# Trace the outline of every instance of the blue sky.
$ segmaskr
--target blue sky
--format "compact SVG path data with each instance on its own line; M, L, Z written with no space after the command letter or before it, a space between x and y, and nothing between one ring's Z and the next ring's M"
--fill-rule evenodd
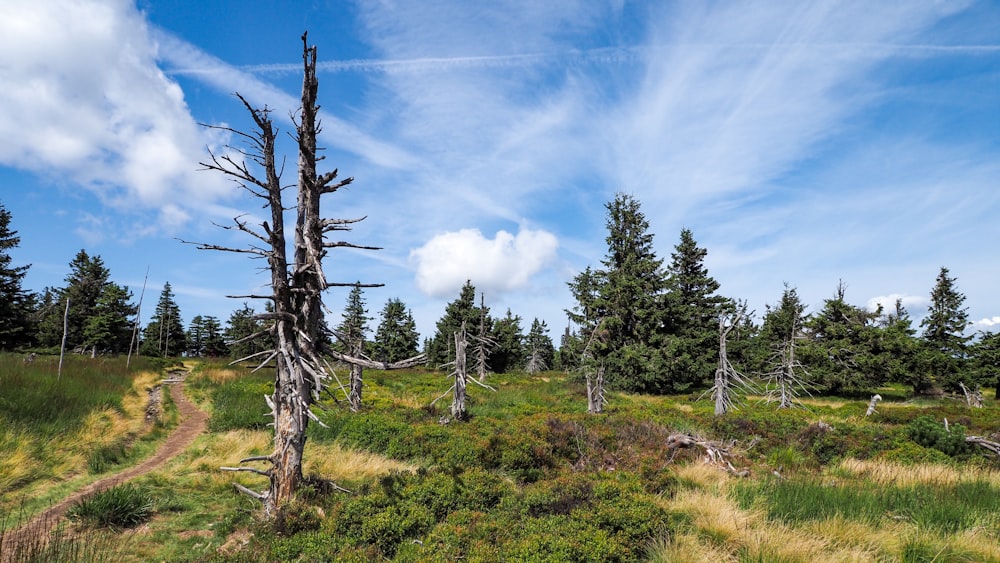
M604 203L620 190L637 196L650 223L658 253L667 260L683 227L708 251L707 266L726 296L744 298L759 312L778 299L787 281L815 312L844 279L848 300L860 306L902 299L919 318L941 265L957 277L976 330L1000 325L1000 250L1000 4L993 2L843 2L411 1L376 0L353 2L16 0L6 4L0 26L0 198L23 239L14 262L32 264L25 285L33 290L62 285L71 259L82 248L105 259L114 280L139 293L148 267L147 311L166 280L172 284L185 321L198 314L225 318L242 304L223 295L258 292L268 278L245 256L198 251L177 238L232 246L250 242L212 226L244 213L260 216L259 203L219 176L198 169L208 150L236 141L202 123L250 130L250 120L232 93L273 109L278 128L289 133L300 86L302 30L318 48L325 163L356 179L350 190L329 196L324 212L331 217L369 217L346 236L354 242L385 247L380 252L333 252L326 263L330 280L386 283L365 293L373 317L392 296L405 300L425 337L468 277L499 316L509 307L528 326L534 316L545 320L557 340L572 302L565 282L605 255ZM348 292L334 290L325 298L337 321ZM295 150L284 135L288 182L294 181Z

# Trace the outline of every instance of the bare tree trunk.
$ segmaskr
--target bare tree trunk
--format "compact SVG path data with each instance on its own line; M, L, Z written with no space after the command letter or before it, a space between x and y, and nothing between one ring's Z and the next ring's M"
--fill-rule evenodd
M983 403L982 394L978 386L973 390L971 390L965 386L963 382L959 382L960 387L965 397L968 406L972 408L983 408Z
M455 334L456 355L455 364L455 377L453 401L451 407L452 420L463 420L467 419L466 402L467 370L466 363L466 350L467 346L465 330L465 324L463 323L461 330Z
M882 400L882 397L878 394L872 395L872 397L868 405L865 416L867 417L873 415L876 411L876 406L878 402Z
M139 327L141 308L148 279L149 267L148 265L147 270L144 280L144 282L138 303L128 353L126 367L126 371L129 368L133 350L136 344L137 335L139 330Z
M605 369L602 362L596 370L596 376L592 378L588 370L586 374L586 389L588 401L588 407L587 412L591 414L600 414L606 401L604 394L604 377Z
M352 412L356 412L360 411L362 403L363 375L363 366L355 363L351 364L350 373L348 401ZM357 342L352 349L352 355L355 357L362 357L362 352L363 342Z
M57 381L61 380L61 375L68 334L68 315L70 304L70 299L68 296L64 313L64 321L63 334L61 344L60 357L57 375Z
M757 391L755 386L736 370L728 359L727 348L728 337L732 329L739 324L745 313L745 305L741 305L733 316L726 314L719 316L719 359L715 376L714 386L711 390L714 401L714 416L720 416L727 413L735 407L737 400L736 396L739 392L748 393Z

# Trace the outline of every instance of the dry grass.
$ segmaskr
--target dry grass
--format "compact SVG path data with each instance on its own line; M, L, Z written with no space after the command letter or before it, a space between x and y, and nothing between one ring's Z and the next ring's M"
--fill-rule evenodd
M955 485L963 482L982 481L987 482L994 487L1000 487L1000 472L974 467L964 467L960 470L949 466L933 464L901 465L884 461L847 459L840 463L835 471L845 473L853 477L869 480L884 486L935 485Z

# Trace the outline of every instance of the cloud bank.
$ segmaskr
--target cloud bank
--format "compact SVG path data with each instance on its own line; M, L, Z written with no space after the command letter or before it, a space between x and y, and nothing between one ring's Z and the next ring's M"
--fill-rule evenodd
M534 230L522 227L516 235L500 230L493 239L487 239L478 229L466 229L437 235L422 246L411 251L410 258L416 267L416 284L424 294L434 297L445 297L455 294L468 279L479 289L488 293L501 293L521 289L527 286L532 277L552 262L556 255L558 242L555 236L543 230Z

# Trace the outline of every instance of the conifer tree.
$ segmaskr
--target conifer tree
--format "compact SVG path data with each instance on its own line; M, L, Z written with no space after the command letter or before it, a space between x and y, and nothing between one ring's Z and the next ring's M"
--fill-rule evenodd
M526 371L532 374L552 368L554 361L555 352L553 343L548 334L548 328L545 321L541 321L537 318L534 318L528 334L525 340L525 354L527 358L526 367Z
M801 353L803 363L807 366L821 392L834 394L842 392L872 392L886 382L887 373L875 354L877 347L878 332L875 322L879 314L846 303L846 285L841 281L838 285L832 298L825 300L823 309L812 315L803 325L806 338Z
M341 323L336 329L335 334L344 353L352 357L359 358L364 357L365 341L369 330L367 322L371 319L367 315L360 282L352 288L348 297ZM357 411L361 408L363 388L363 367L359 364L351 364L349 381L348 400L352 411Z
M803 337L802 327L806 319L805 308L795 290L786 284L780 303L775 308L768 307L759 337L771 353L765 364L767 370L765 374L765 393L769 399L777 402L780 409L789 408L800 399L803 394L810 394L815 387L812 382L810 374L804 369L797 354L799 343Z
M31 265L13 266L10 251L21 243L17 232L11 228L12 214L0 203L0 350L10 350L29 343L33 340L30 311L32 300L30 295L22 289L22 281Z
M415 356L418 352L419 336L412 314L401 299L393 298L387 301L380 314L380 322L376 330L373 346L374 359L381 362L395 362Z
M976 371L976 379L983 385L993 384L996 390L995 398L1000 401L1000 332L984 332L979 334L979 339L970 347L971 361Z
M693 387L707 387L716 370L718 347L718 317L733 308L731 301L716 294L721 284L710 276L704 262L708 251L698 246L690 229L683 229L667 270L668 275L664 303L666 313L663 328L665 334L664 351L668 371L665 387L661 390L675 393L685 391Z
M966 367L968 337L963 333L969 324L967 309L964 305L965 295L959 292L955 284L957 278L949 276L949 269L941 267L935 285L931 293L931 304L927 315L920 323L924 328L923 337L926 347L922 355L924 368L934 383L944 388L957 389Z
M116 354L127 353L130 344L134 326L137 307L131 303L132 294L126 287L110 282L104 286L90 317L86 320L83 332L83 345L94 352L98 351Z
M649 225L636 198L619 192L607 205L607 253L602 262L603 269L593 271L589 267L568 284L578 304L569 313L570 319L581 327L581 338L593 344L592 357L606 367L607 383L628 391L655 392L663 390L667 384L663 356L660 348L663 319L662 303L666 280L662 265L653 248L653 235L648 232ZM595 330L599 325L603 338L593 339L587 331Z
M427 351L429 366L437 367L452 361L455 353L454 346L455 333L460 331L464 322L468 331L470 327L478 327L480 320L480 308L475 305L475 297L476 291L470 280L467 280L461 289L458 297L447 305L443 317L437 322L435 335L430 342Z
M223 332L224 338L231 357L238 360L249 357L271 348L272 344L263 338L251 338L256 334L267 330L261 320L256 317L256 311L245 302L241 308L234 310L227 321L227 325Z
M91 345L85 337L84 332L88 322L95 314L101 295L109 284L110 273L100 256L91 256L84 250L80 250L69 264L70 272L65 279L66 284L64 288L52 290L54 301L42 311L42 319L39 331L40 343L45 346L59 346L63 337L63 318L67 299L69 299L69 311L66 317L67 348L72 349Z
M204 354L205 338L205 334L204 319L201 315L197 315L191 319L187 333L187 345L188 343L187 355L195 357L200 357Z
M179 356L187 349L186 336L179 307L175 301L170 283L166 282L158 300L154 314L150 322L143 331L143 342L140 350L143 355L163 357Z
M524 337L520 316L512 314L511 310L508 308L504 317L499 318L494 324L492 337L496 344L491 357L492 367L496 373L508 373L522 366L524 355L523 343Z
M224 334L219 319L213 316L204 316L202 324L203 340L202 355L209 357L218 357L227 355L229 351L224 338Z

